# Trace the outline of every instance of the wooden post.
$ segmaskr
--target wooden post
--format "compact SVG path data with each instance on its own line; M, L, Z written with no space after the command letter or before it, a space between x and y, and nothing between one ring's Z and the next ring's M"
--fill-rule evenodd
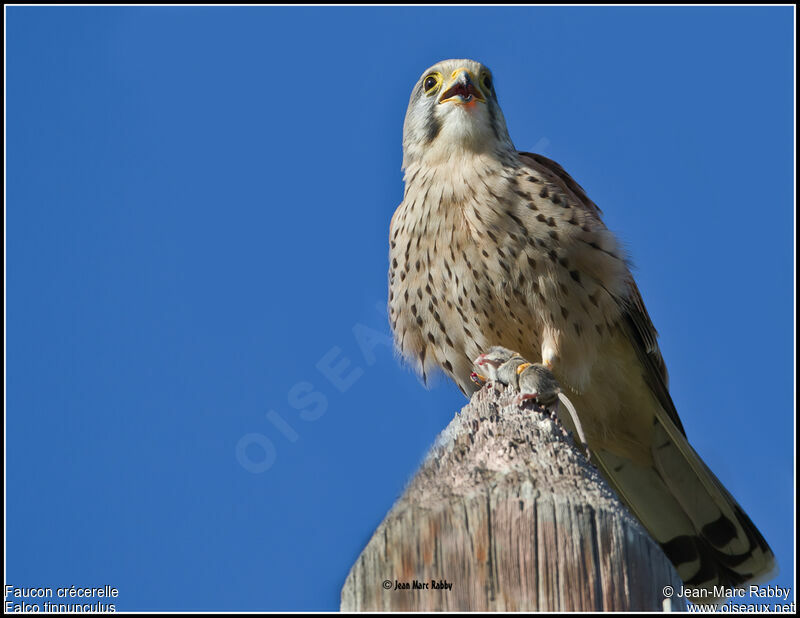
M341 611L622 611L639 610L662 611L665 585L678 590L682 583L665 555L567 435L554 415L514 405L511 390L483 388L439 436L419 471L374 534L348 575L341 594ZM684 609L674 602L673 610Z

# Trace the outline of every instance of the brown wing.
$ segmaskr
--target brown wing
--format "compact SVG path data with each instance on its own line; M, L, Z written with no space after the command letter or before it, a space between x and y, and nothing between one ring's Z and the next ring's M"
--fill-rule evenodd
M671 420L684 435L686 434L668 390L668 373L657 342L658 334L645 307L636 283L631 276L628 284L629 289L626 297L615 296L615 301L619 304L623 321L629 337L644 367L646 382L654 393ZM518 152L520 158L531 167L558 181L564 191L571 195L577 204L600 220L602 211L587 195L583 188L556 162L539 154L524 152Z
M583 188L557 163L550 159L538 154L526 152L518 152L518 154L523 161L532 168L541 171L546 171L548 176L555 176L561 183L565 192L572 195L577 202L600 219L602 212L599 208L586 194Z
M626 290L615 294L609 293L619 307L621 318L620 324L641 365L643 378L655 397L653 408L649 410L654 416L652 452L653 465L639 465L605 450L592 451L608 479L662 547L682 577L690 586L739 585L751 579L765 577L776 568L773 554L763 537L735 500L689 444L668 389L666 367L658 347L657 334L633 278L628 274ZM524 162L558 184L573 197L574 203L600 221L601 211L586 195L582 188L558 164L540 155L519 153Z
M657 340L658 334L645 307L637 286L631 277L629 284L630 292L627 298L618 298L617 301L621 307L623 320L629 338L644 368L644 379L657 398L663 409L683 435L685 432L668 389L668 375L665 362L658 346Z

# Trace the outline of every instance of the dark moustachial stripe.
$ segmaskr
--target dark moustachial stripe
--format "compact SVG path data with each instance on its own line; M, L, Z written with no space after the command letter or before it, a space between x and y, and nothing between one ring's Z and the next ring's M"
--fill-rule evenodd
M493 102L490 99L487 103L487 108L490 119L490 124L492 128L495 137L499 142L500 136L497 127L496 119L496 115Z
M441 130L441 124L435 116L433 108L429 108L425 126L427 143L430 144L438 135Z

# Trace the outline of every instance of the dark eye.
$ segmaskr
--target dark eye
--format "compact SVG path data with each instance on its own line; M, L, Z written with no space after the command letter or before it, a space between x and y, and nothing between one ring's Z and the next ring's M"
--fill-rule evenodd
M483 78L483 85L486 89L487 91L491 92L492 88L492 81L490 76L486 75Z
M423 88L426 93L430 93L439 83L439 78L433 74L426 77L423 83Z

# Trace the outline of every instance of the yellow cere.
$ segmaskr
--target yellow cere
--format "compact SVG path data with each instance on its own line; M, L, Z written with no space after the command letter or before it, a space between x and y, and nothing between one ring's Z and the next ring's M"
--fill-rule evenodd
M457 76L462 72L466 72L471 81L472 79L473 81L473 76L471 72L467 69L462 67L463 68L456 69L451 75L451 81L456 79Z

